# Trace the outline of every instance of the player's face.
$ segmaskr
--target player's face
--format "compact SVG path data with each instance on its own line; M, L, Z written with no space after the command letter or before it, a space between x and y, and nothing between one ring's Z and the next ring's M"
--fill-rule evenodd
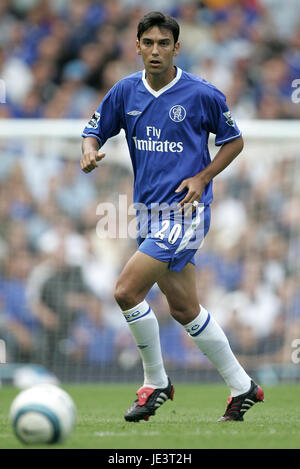
M173 69L173 57L177 55L180 46L178 41L175 45L172 32L170 30L161 28L154 26L143 33L138 42L137 40L137 53L142 56L145 67L147 73L152 74L163 74Z

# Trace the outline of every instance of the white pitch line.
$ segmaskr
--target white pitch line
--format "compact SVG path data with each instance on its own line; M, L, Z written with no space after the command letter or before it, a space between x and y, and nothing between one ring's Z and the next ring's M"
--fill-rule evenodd
M107 437L114 436L112 437L118 436L116 437L125 436L132 436L137 434L140 436L148 436L159 435L159 432L154 432L156 431L150 432L139 432L133 431L131 432L95 432L94 435L96 436L103 437Z

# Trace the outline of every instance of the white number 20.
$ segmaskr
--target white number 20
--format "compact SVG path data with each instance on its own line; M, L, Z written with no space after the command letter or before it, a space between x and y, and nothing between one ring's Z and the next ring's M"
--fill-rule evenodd
M170 244L174 244L177 240L181 234L182 228L181 224L177 223L172 228L168 236L168 241ZM170 225L170 220L163 220L162 223L162 227L157 233L153 236L162 240L165 238L165 231L167 231Z

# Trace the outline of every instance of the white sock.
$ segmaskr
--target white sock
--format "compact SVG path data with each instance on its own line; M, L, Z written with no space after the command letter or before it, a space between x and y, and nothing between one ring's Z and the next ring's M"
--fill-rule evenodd
M199 315L192 321L184 326L190 336L198 347L216 367L219 372L230 389L232 397L245 393L249 390L251 383L251 379L235 357L231 349L227 338L221 328L210 314L201 306Z
M148 386L154 388L165 388L168 384L168 378L164 368L161 350L158 321L154 313L148 303L144 299L144 301L132 308L123 312L125 318L139 349L143 364L144 374L144 386Z

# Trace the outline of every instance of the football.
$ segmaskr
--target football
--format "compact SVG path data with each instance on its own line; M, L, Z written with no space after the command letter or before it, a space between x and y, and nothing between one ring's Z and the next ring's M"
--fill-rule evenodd
M76 417L76 408L72 399L68 393L59 387L52 384L38 384L20 392L15 398L11 404L9 416L14 432L20 441L26 444L51 444L63 441L70 435L75 425Z

